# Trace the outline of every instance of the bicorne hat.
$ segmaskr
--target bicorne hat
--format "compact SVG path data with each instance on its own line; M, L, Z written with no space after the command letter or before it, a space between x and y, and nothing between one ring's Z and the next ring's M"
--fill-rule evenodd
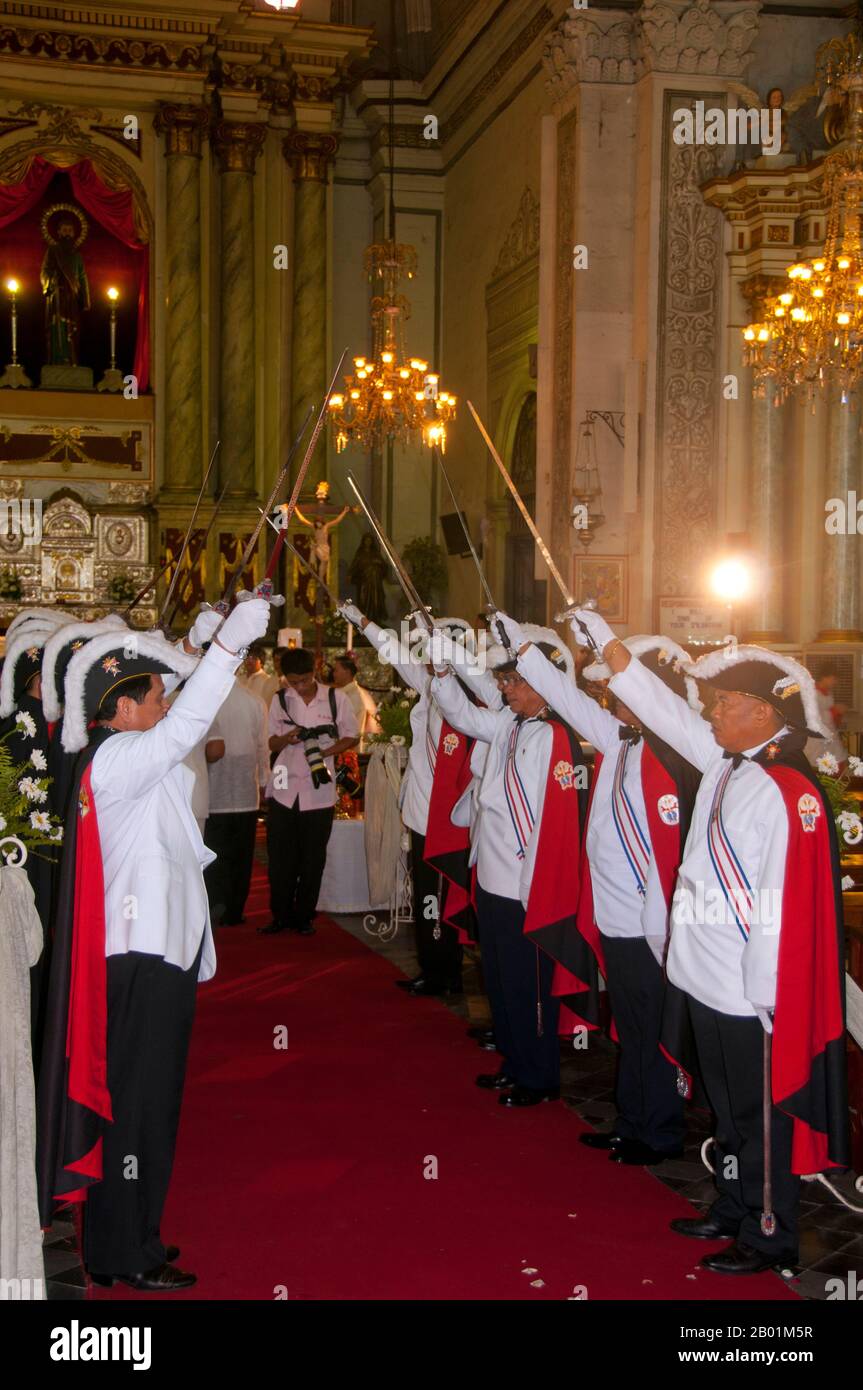
M832 736L821 720L814 680L810 672L798 662L787 656L756 645L739 645L735 644L706 654L686 668L697 681L702 681L714 688L744 694L763 701L773 707L790 727L804 731L813 737L828 738Z
M128 630L106 632L90 640L72 656L67 669L65 683L65 705L62 740L64 750L72 754L87 746L89 724L99 716L99 709L106 697L126 682L146 676L176 674L185 680L197 668L199 660L170 643L159 633L143 633Z

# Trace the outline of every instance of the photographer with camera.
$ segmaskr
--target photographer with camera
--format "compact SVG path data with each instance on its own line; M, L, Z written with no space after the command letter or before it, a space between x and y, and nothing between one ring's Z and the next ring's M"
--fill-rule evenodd
M289 929L302 936L315 934L312 924L325 863L336 798L334 758L358 743L359 727L349 701L340 691L320 685L314 677L314 654L300 647L281 652L281 668L285 686L271 700L269 715L269 749L276 755L266 793L269 803L267 833L268 867L274 922L258 931L268 936Z

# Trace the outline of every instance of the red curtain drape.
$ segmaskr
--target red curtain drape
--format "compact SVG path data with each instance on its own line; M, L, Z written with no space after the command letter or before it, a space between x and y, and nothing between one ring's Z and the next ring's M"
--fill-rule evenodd
M149 246L140 240L135 226L133 192L129 189L112 189L104 183L89 159L84 159L63 171L68 175L75 195L83 208L111 234L136 254L138 262L138 311L134 369L139 391L146 390L149 383L150 357L149 300ZM37 204L60 167L36 155L23 179L17 184L0 184L0 230L25 215Z

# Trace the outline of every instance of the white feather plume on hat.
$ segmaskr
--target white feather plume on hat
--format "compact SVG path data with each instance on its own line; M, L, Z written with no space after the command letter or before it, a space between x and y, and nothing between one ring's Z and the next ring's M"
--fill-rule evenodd
M159 633L122 632L116 630L104 633L88 642L73 656L66 673L62 745L66 752L78 752L88 743L88 725L92 716L87 712L85 693L88 674L93 666L112 652L121 652L132 646L137 657L143 657L184 679L189 677L198 667L199 659L189 655L169 642Z
M531 623L524 623L519 625L522 633L532 644L547 643L558 652L563 661L566 673L570 678L574 678L575 665L572 653L560 635L552 629Z
M6 635L7 642L16 631L25 624L36 623L41 626L56 628L76 621L74 615L66 614L54 608L36 606L20 610L10 622Z
M0 718L7 718L16 709L15 686L15 671L20 658L32 648L42 649L48 639L56 629L55 627L32 622L18 627L17 631L7 638L2 671L0 675Z
M105 632L128 631L127 625L118 614L110 614L103 619L89 622L84 621L65 624L52 633L45 643L42 661L42 701L45 718L50 723L58 721L62 713L62 701L56 683L56 666L62 652L71 643L78 641L85 643Z
M787 655L753 644L735 644L707 653L685 667L696 680L711 684L711 678L744 662L762 662L781 670L799 686L799 692L807 729L814 736L828 738L833 737L833 731L826 728L821 718L813 676L803 665ZM783 677L779 680L787 684Z
M698 696L697 684L690 673L692 664L690 653L672 639L658 634L643 634L631 636L621 639L623 645L633 657L638 658L653 651L668 654L668 659L676 662L684 680L688 705L697 712L701 712L702 704ZM593 662L582 670L583 679L590 681L608 681L614 673L604 660Z

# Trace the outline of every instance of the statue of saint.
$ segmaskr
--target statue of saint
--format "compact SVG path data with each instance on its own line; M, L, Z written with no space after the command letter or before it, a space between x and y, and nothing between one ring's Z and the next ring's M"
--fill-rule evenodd
M357 606L370 620L380 625L385 624L387 620L383 581L387 565L374 538L370 533L365 533L352 560L348 573L349 579L354 589Z
M318 578L324 583L328 584L331 550L329 534L343 519L350 509L346 504L337 515L328 519L323 510L323 506L319 503L320 511L307 518L297 505L293 514L300 523L311 528L313 535L311 562Z
M40 273L42 291L45 301L46 344L47 362L51 365L78 365L78 343L81 313L90 308L89 285L82 255L78 249L87 236L88 224L83 213L72 204L58 204L48 209L42 220L42 230L47 246Z

